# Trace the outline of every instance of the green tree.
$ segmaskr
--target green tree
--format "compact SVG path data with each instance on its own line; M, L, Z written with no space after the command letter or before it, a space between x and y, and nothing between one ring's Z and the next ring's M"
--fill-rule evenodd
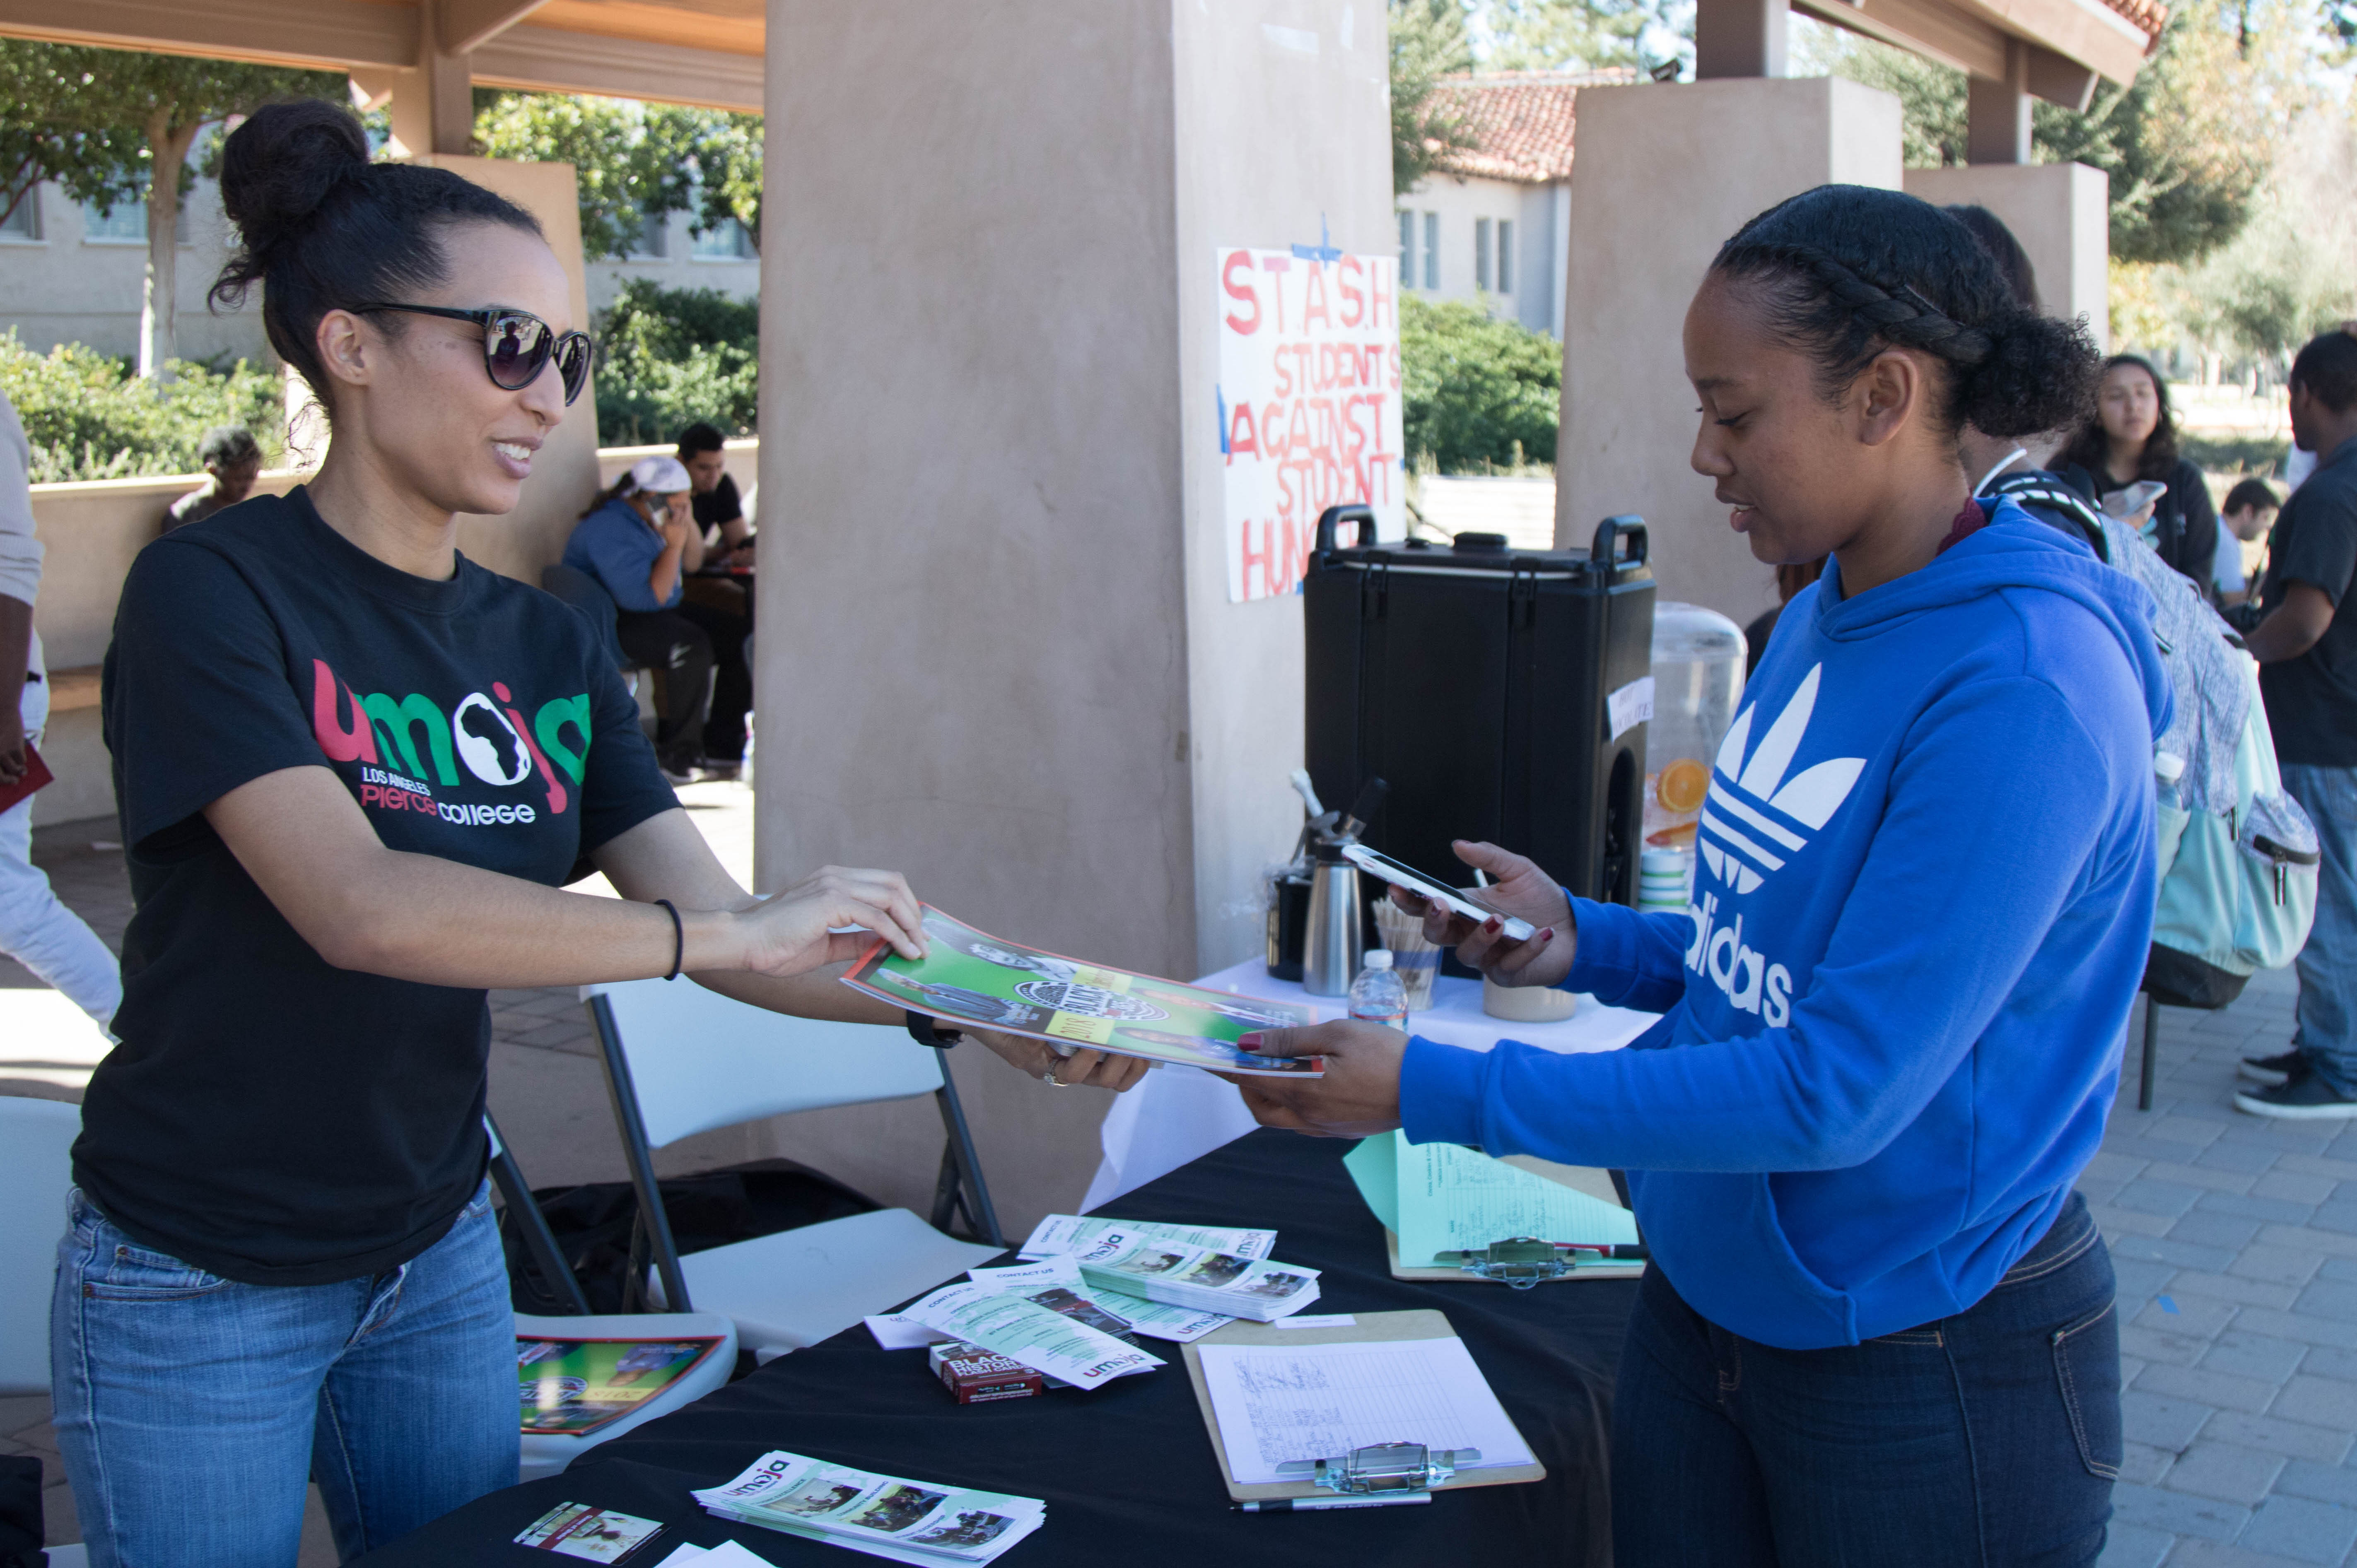
M0 39L0 146L25 158L55 156L36 178L55 179L70 193L108 209L144 190L148 238L138 360L142 378L162 376L176 347L177 229L180 202L192 180L187 156L202 131L275 99L301 96L342 97L348 90L344 79L336 75L187 57Z
M1691 60L1694 7L1684 0L1489 0L1483 23L1491 41L1482 61L1484 69L1501 70L1594 70L1622 66L1649 70L1682 58Z
M2033 150L2042 163L2081 162L2105 171L2110 180L2110 244L2114 257L2130 263L2194 262L2231 242L2248 219L2274 155L2274 125L2298 85L2268 39L2251 39L2249 14L2238 0L2192 0L2173 8L2158 53L2127 88L2104 82L2084 114L2040 102L2033 109ZM1948 166L1966 162L1965 77L1961 71L1849 33L1819 27L1809 33L1802 54L1812 67L1892 92L1902 101L1903 156L1909 166Z
M593 260L628 255L649 220L674 211L692 212L698 231L711 231L730 219L743 222L758 246L761 175L761 117L589 96L519 92L483 89L476 91L475 144L485 156L524 160L569 162L576 170L585 253Z
M630 279L597 325L600 354L596 384L599 440L606 445L643 445L671 439L682 426L699 420L711 422L734 437L754 434L758 400L758 304L708 289L665 290L645 279Z
M1471 70L1472 55L1464 5L1458 0L1388 0L1391 119L1395 196L1406 194L1450 153L1470 149L1474 144L1471 131L1448 95L1437 91L1441 78Z
M224 371L178 360L168 380L143 380L130 374L127 362L79 345L62 345L43 355L23 346L12 329L0 332L0 387L20 416L31 450L31 479L42 483L194 473L202 435L211 425L242 424L255 433L269 461L277 462L283 450L283 386L276 373L242 360Z
M1553 338L1505 319L1492 319L1481 307L1461 301L1434 303L1410 292L1402 294L1400 328L1403 366L1403 436L1405 452L1419 464L1427 454L1441 472L1463 472L1517 461L1553 463L1559 424L1562 349Z

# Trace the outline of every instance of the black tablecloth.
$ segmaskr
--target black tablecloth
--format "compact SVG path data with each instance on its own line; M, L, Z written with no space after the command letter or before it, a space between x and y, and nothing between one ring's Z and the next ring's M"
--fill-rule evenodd
M1422 1284L1389 1277L1382 1232L1339 1162L1351 1144L1262 1130L1103 1207L1120 1218L1277 1229L1276 1258L1323 1270L1317 1314L1440 1307L1550 1475L1544 1482L1443 1492L1429 1506L1254 1516L1232 1511L1177 1347L1147 1340L1171 1365L1090 1391L1064 1391L1006 1403L958 1407L928 1375L920 1351L882 1352L864 1326L782 1359L681 1412L596 1449L563 1475L493 1494L362 1560L371 1567L554 1562L512 1544L514 1534L560 1501L577 1501L661 1520L673 1527L644 1557L652 1563L683 1540L711 1546L733 1536L771 1563L844 1568L857 1554L703 1514L687 1492L728 1479L768 1449L783 1449L874 1470L1045 1498L1048 1524L1006 1559L1015 1568L1125 1568L1275 1562L1303 1565L1609 1563L1608 1446L1610 1389L1634 1282L1592 1281L1518 1291L1482 1283Z

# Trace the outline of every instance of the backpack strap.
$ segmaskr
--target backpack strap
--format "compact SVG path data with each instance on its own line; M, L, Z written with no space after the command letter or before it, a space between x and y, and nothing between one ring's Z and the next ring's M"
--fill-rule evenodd
M2025 472L1999 477L1986 488L1986 496L2009 498L2052 525L2075 532L2092 548L2098 559L2109 563L2108 549L2100 519L2083 496L2049 473Z

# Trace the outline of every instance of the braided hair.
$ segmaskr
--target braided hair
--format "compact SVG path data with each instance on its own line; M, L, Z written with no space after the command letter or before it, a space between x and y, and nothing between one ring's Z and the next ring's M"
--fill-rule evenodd
M1942 427L1953 432L1967 424L1997 437L2025 435L2072 425L2092 407L2097 356L2083 325L2040 316L2024 305L1971 230L1948 212L1900 191L1828 184L1792 198L1750 220L1723 246L1713 264L1714 274L1748 286L1764 307L1769 329L1782 344L1814 360L1822 395L1838 399L1877 356L1893 347L1921 351L1946 367L1945 385L1934 389L1933 413Z

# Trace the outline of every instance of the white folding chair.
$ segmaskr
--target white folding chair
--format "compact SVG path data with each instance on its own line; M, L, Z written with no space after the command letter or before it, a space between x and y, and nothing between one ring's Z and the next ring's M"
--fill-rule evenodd
M686 1373L621 1418L587 1434L521 1433L521 1480L531 1481L561 1472L588 1450L692 1402L727 1383L737 1360L737 1335L732 1321L714 1313L594 1315L520 1168L488 1114L492 1179L546 1290L573 1310L568 1316L514 1314L517 1337L545 1339L660 1341L669 1339L717 1338L721 1341Z
M737 1324L741 1342L763 1360L819 1341L997 1255L1005 1247L952 1083L936 1053L895 1028L791 1017L741 1004L692 983L650 980L584 987L653 1262L649 1286L660 1305L723 1313ZM681 1257L662 1206L651 1151L699 1133L793 1112L922 1096L934 1096L947 1133L931 1225L906 1208L889 1208L813 1224ZM962 1210L979 1242L957 1240L940 1230Z
M70 1149L81 1128L80 1107L70 1102L0 1096L0 1192L8 1196L0 1205L0 1396L46 1395L50 1390L48 1321L58 1244L68 1228L67 1196L71 1187ZM80 1544L46 1549L52 1568L78 1568L85 1557Z

